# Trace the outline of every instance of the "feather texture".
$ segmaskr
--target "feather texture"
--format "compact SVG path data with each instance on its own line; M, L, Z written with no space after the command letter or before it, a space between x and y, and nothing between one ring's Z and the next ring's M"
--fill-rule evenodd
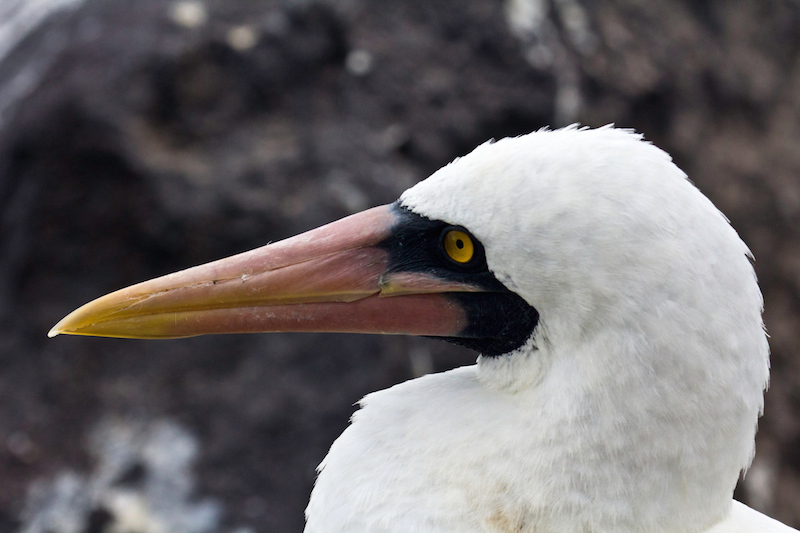
M540 323L524 347L500 357L479 357L477 365L413 380L364 397L350 427L336 440L324 461L307 510L307 533L412 532L441 533L504 532L685 532L794 531L732 500L736 480L753 458L755 430L768 378L768 346L761 319L762 301L747 248L722 214L688 180L665 153L631 132L610 127L592 130L572 127L486 143L402 194L401 204L417 214L466 228L483 243L489 268L501 282L539 311Z

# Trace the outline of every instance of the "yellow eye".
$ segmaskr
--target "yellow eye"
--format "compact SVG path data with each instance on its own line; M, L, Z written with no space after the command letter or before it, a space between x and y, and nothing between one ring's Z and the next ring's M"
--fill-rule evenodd
M459 263L466 263L470 261L474 254L474 245L469 235L462 231L456 230L449 230L444 237L444 249L448 256L453 260Z

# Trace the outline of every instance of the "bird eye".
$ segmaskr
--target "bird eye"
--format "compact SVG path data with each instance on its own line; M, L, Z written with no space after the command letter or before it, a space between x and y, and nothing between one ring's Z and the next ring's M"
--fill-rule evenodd
M451 260L463 264L468 262L473 258L475 247L471 238L468 234L463 231L453 229L446 232L444 236L443 243L444 249Z

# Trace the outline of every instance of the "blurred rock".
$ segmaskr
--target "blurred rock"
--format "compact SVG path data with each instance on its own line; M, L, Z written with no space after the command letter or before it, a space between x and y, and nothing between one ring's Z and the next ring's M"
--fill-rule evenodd
M608 122L637 129L671 154L691 178L728 216L755 253L773 351L772 378L758 437L759 461L737 495L795 527L800 524L800 209L800 6L793 0L622 1L611 4L574 0L440 1L268 1L187 2L86 0L27 24L0 64L0 405L0 531L31 527L30 484L42 479L55 502L83 498L91 477L102 471L84 437L102 419L171 420L198 440L195 492L215 502L218 514L207 531L300 531L315 468L363 394L420 374L473 362L475 355L425 339L303 335L246 336L155 342L45 337L60 317L87 300L128 284L285 237L373 204L391 202L406 188L483 141L577 121L597 127ZM111 504L68 523L110 532ZM136 508L143 500L124 499L120 505Z
M206 533L218 531L221 508L214 500L193 501L195 484L192 468L197 456L198 446L196 439L175 423L167 420L161 420L146 424L121 420L106 420L95 429L89 441L89 450L98 465L89 477L67 471L59 473L54 481L38 480L31 485L22 514L21 533L132 533Z

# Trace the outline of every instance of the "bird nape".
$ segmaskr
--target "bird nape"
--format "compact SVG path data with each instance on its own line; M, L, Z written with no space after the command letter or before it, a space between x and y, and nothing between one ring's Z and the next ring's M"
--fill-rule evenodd
M476 365L422 377L367 396L323 461L307 510L306 533L412 532L693 532L796 531L731 499L739 475L752 461L755 430L768 377L768 347L761 320L762 299L750 261L750 252L724 217L686 178L665 153L628 130L567 127L486 143L405 192L394 205L377 207L278 243L122 289L82 306L59 322L49 333L144 338L166 338L218 333L312 331L427 335L474 347L480 354Z

